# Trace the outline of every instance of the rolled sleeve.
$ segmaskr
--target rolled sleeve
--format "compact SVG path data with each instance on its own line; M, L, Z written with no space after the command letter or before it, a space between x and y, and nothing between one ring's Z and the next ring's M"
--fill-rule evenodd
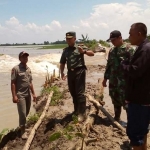
M17 76L17 71L14 67L11 71L11 80L16 80Z
M66 63L66 59L65 50L64 50L61 56L60 62L61 64L65 64Z

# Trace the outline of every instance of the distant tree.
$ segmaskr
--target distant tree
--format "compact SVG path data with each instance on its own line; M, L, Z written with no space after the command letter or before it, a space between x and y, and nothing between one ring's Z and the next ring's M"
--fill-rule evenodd
M84 43L89 41L89 38L87 33L85 37L82 33L81 35L82 37L83 38L78 40Z
M102 46L109 47L110 47L110 44L105 41L101 40L99 40L99 42Z
M44 45L48 45L49 43L49 41L44 41Z

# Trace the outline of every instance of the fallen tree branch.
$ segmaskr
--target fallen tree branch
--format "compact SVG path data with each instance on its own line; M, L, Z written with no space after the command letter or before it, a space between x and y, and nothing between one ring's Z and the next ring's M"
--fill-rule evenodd
M91 95L87 94L85 95L88 97L89 101L95 105L103 112L105 116L107 116L110 121L118 128L122 131L123 135L125 134L125 130L118 122L114 120L112 116L105 110L106 109L102 107L99 103L99 102L96 101Z
M23 146L23 150L29 150L30 147L33 139L35 135L36 131L42 122L42 121L45 116L47 110L48 110L50 102L51 102L51 98L53 94L53 93L52 91L48 97L48 99L46 105L42 114L37 122L34 126L32 130L26 143L24 147Z

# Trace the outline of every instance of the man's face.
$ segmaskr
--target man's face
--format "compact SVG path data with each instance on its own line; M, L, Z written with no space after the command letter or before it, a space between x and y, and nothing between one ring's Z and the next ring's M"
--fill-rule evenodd
M76 39L77 38L73 37L71 38L66 38L66 41L69 46L74 46Z
M121 37L119 37L117 38L111 39L111 43L115 46L121 45L120 44Z
M21 63L22 63L26 64L28 61L28 55L24 54L24 55L20 57L20 59Z
M137 30L133 25L130 29L129 34L129 40L132 46L133 45L138 45L140 40L141 34L141 33L137 31Z

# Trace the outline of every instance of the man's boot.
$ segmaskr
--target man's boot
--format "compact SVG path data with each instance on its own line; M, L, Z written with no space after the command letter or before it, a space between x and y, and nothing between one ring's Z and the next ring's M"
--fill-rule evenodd
M76 102L74 102L74 110L73 114L76 115L78 115L78 103Z
M25 130L25 125L21 125L23 126L20 126L21 134L21 138L24 140L28 139L27 132Z
M86 101L84 102L80 102L78 108L79 108L78 113L78 120L79 122L83 122L86 118Z
M114 119L118 122L122 119L120 119L121 113L121 106L114 106L114 111L115 115Z

